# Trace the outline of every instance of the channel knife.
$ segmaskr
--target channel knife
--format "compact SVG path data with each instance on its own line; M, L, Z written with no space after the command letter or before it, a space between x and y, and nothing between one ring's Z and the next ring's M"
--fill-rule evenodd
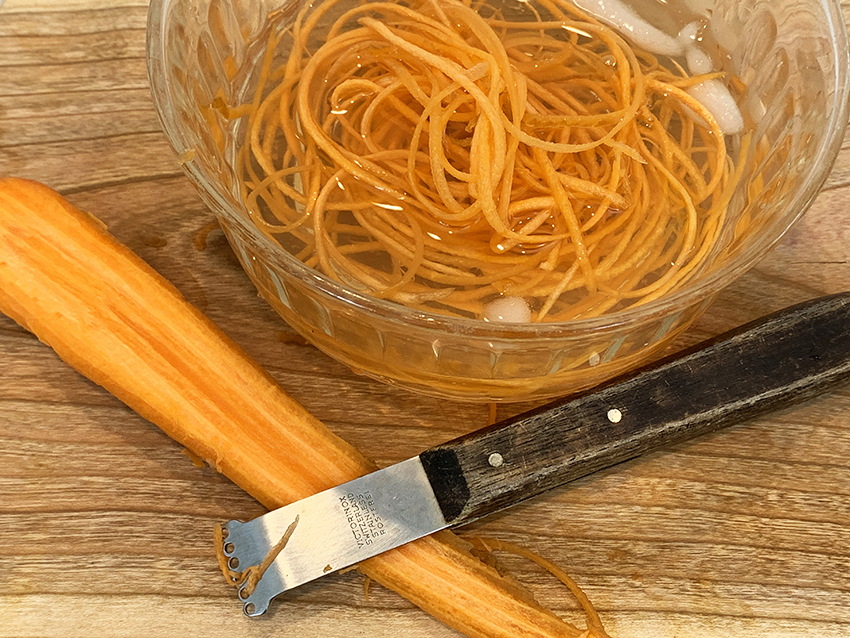
M771 410L805 400L850 378L850 292L804 303L757 320L618 382L550 404L432 448L415 457L273 511L248 522L230 521L224 525L221 551L234 571L244 571L251 565L260 570L261 578L243 582L237 590L247 616L264 614L272 598L285 591L441 529L467 523L588 474L670 444L680 442Z

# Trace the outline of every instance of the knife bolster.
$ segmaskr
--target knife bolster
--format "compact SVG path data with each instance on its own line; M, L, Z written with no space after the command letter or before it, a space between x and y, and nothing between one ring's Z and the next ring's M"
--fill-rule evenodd
M430 483L446 523L451 525L459 518L470 499L470 490L458 457L454 450L439 447L424 451L419 457L421 463Z

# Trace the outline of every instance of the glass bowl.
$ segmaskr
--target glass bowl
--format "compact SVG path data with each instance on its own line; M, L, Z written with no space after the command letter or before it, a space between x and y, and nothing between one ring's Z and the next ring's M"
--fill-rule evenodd
M685 6L710 17L709 26L743 87L741 100L754 120L752 144L769 150L743 164L741 177L730 198L724 230L710 261L686 285L647 303L597 317L553 323L504 323L440 314L375 298L321 274L290 255L256 227L242 198L233 159L239 133L220 105L238 105L250 97L271 15L293 14L302 3L270 0L151 0L148 28L148 64L153 96L164 129L184 169L218 219L241 264L261 294L290 325L321 350L366 375L422 393L456 399L484 401L515 401L548 398L587 388L643 363L666 346L704 311L715 294L757 262L803 214L825 181L841 144L847 119L848 73L847 36L837 0L688 0Z

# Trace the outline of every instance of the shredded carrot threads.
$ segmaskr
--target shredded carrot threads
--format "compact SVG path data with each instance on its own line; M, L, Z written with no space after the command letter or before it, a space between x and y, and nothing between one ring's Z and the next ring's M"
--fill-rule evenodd
M629 45L622 37L564 0L537 0L510 10L468 0L405 0L398 3L327 0L305 5L291 22L272 29L250 105L220 110L248 120L237 161L244 198L259 228L311 267L364 292L421 309L459 316L480 317L486 303L509 289L528 300L534 322L552 322L591 317L645 303L679 287L705 269L722 232L730 188L737 175L722 132L712 115L685 89L718 73L690 78L675 61L667 63Z

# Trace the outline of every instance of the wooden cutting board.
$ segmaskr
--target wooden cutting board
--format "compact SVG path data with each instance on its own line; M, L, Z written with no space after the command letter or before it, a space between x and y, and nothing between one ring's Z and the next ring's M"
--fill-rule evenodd
M47 348L7 318L0 320L0 638L185 637L220 635L343 638L379 636L437 638L457 635L395 594L375 586L364 598L362 577L353 573L327 578L286 596L261 620L248 620L217 570L211 537L214 522L259 515L262 507L225 479L192 463L179 446L105 392L68 368ZM514 541L544 554L574 575L596 604L612 635L620 638L850 636L850 387L809 403L602 473L464 530ZM384 466L488 422L488 406L447 402L409 394L357 375L306 344L258 298L212 218L182 173L159 127L148 92L144 56L145 0L6 0L0 7L0 173L42 180L107 223L113 233L155 267L272 373L282 386L329 426ZM806 217L760 265L728 289L676 349L781 307L823 294L850 289L850 151L843 150L825 188ZM571 620L581 619L567 591L533 566L506 556L502 561L537 597ZM529 406L499 406L499 418Z

